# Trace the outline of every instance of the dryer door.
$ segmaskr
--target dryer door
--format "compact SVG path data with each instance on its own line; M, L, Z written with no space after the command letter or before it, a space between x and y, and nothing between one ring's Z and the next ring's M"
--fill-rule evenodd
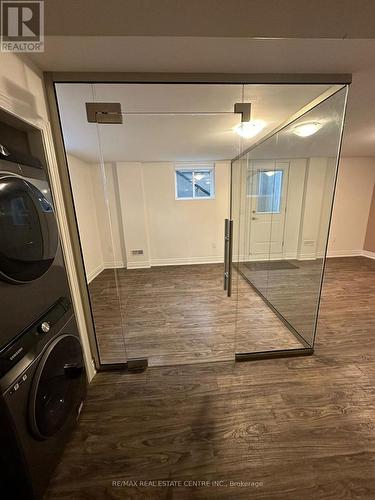
M81 346L78 338L70 334L66 334L58 337L48 346L40 361L34 377L29 399L29 413L31 429L36 437L40 439L46 439L56 434L73 415L77 417L81 406L85 384L85 372Z
M58 247L58 229L52 205L42 192L31 183L20 177L9 174L0 178L0 278L12 283L19 284L30 282L42 276L52 264Z

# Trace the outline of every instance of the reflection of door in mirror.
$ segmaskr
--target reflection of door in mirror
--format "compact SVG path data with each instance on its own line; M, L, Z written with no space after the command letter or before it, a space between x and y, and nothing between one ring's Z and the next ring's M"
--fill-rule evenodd
M286 213L286 202L288 182L289 162L257 162L252 164L248 172L247 183L247 194L249 201L247 205L250 212L247 216L251 226L251 237L247 245L250 260L255 260L282 259L283 255L283 247Z

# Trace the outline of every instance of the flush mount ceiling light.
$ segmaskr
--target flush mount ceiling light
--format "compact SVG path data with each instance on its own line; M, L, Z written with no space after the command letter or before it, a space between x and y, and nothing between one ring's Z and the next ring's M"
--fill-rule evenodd
M239 135L244 138L251 138L257 135L266 125L265 121L259 120L251 120L246 122L242 122L234 127L234 131Z
M322 128L322 124L318 122L310 122L308 123L303 123L294 127L292 131L296 135L300 137L307 137L312 135Z

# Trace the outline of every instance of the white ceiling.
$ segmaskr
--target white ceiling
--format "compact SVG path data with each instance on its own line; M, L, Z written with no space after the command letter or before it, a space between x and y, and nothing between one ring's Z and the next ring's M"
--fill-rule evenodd
M248 158L252 160L265 159L269 160L274 159L276 160L298 158L329 157L336 158L340 143L342 120L346 95L346 88L342 89L329 97L300 117L281 129L279 132L273 135L267 140L263 142L249 152ZM307 137L300 137L294 133L296 127L302 124L316 122L322 125L321 129L312 135Z
M100 37L96 36L72 37L46 37L46 52L30 55L35 63L44 70L67 71L108 71L153 72L282 73L353 73L353 81L350 90L347 116L342 153L346 156L375 156L375 94L374 90L375 74L375 40L360 40L294 39L265 39L186 37L120 37L116 36Z
M375 27L373 22L375 11L374 1L370 0L279 0L252 1L244 0L107 0L49 0L45 2L46 35L89 35L112 36L118 35L177 36L211 36L301 38L307 37L326 38L370 38L375 36Z
M91 162L99 162L102 153L104 161L188 161L232 159L244 149L283 123L304 106L319 96L330 87L326 85L255 85L149 84L57 84L57 93L66 148L69 153ZM120 102L123 112L123 124L111 125L106 124L98 125L87 122L85 103L93 101L102 102ZM234 126L240 122L240 116L233 113L234 103L243 101L252 103L252 118L263 120L267 124L262 133L251 139L241 140L233 130ZM172 115L158 114L165 113L190 113ZM130 113L157 113L151 115ZM206 112L219 114L201 115Z

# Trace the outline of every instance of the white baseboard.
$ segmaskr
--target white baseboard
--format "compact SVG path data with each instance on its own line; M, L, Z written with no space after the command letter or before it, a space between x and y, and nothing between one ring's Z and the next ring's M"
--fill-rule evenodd
M363 251L361 250L330 250L329 252L328 250L327 256L328 258L335 257L344 257L361 256L363 255Z
M203 257L193 257L179 258L157 259L151 259L151 266L154 267L163 266L186 265L202 264L223 263L224 261L224 256L205 256Z
M120 261L108 261L101 264L87 274L87 279L88 283L91 283L100 273L106 269L124 268L125 267L124 262Z
M288 254L281 254L277 255L261 254L250 256L240 256L239 260L242 262L270 261L291 260L296 260L298 256L294 253L290 253Z
M375 252L367 251L368 250L363 250L362 252L362 256L372 259L375 259Z
M373 252L365 250L348 250L346 251L330 251L327 255L328 258L337 257L348 257L361 256L366 257L371 259L375 259L375 252Z
M139 269L150 268L151 266L149 261L138 261L136 262L127 262L127 264L126 268L129 269Z
M104 266L105 265L101 264L94 269L87 274L87 279L88 283L90 283L104 270Z
M104 265L104 269L125 268L123 267L126 267L125 263L122 261L105 261L103 265Z
M153 267L169 266L202 264L223 263L223 256L205 256L203 257L170 258L164 259L151 259L151 261L128 262L126 266L122 261L105 262L93 270L87 275L88 283L94 280L103 270L108 269L122 268L133 269L143 269ZM371 259L375 259L375 252L372 252L364 250L334 250L336 251L331 251L327 254L327 258L344 257L363 256ZM284 260L314 260L318 257L314 254L304 254L297 257L294 253L283 257ZM252 261L265 260L265 256L257 256L257 258L253 258ZM241 262L248 261L242 255L239 261ZM275 260L280 260L280 256L275 258Z
M300 254L297 258L298 261L302 261L317 260L317 258L318 258L316 253L312 253L308 254L309 253L303 253L305 254Z

